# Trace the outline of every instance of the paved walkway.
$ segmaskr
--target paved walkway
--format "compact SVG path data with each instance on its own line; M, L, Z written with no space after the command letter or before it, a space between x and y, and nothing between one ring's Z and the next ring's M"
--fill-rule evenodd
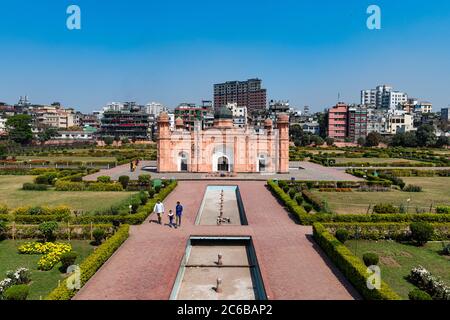
M181 172L175 173L158 173L154 171L143 170L144 167L156 167L156 162L152 161L142 161L135 172L130 172L130 168L129 164L122 165L111 169L105 169L91 175L85 177L84 179L88 181L95 181L98 176L110 176L113 180L117 180L121 175L128 175L133 180L137 180L138 176L142 174L151 174L153 178L157 178L168 179L172 178L183 181L186 180L225 180L242 180L265 181L271 179L290 180L293 176L296 180L327 181L357 181L362 180L334 167L327 167L309 162L290 162L290 174L271 174L249 173L241 173L236 177L230 177L224 178L212 177L203 173L185 173Z
M204 181L181 181L176 189L165 201L166 209L174 208L177 200L181 201L186 209L182 228L175 229L148 222L131 228L129 238L123 245L103 266L80 291L75 298L79 300L96 299L120 300L137 300L169 299L175 280L189 237L193 235L207 235L252 236L263 279L269 299L321 300L326 299L341 300L359 298L359 296L311 239L312 228L297 225L266 188L264 182L247 181L233 182L219 182L223 184L239 184L249 225L245 226L195 226L194 222L202 200L203 194L208 182Z

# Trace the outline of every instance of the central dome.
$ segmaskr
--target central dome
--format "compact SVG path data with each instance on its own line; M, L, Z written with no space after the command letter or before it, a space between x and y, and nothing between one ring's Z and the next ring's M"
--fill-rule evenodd
M232 111L228 108L223 106L215 110L214 117L214 119L231 119L233 118Z

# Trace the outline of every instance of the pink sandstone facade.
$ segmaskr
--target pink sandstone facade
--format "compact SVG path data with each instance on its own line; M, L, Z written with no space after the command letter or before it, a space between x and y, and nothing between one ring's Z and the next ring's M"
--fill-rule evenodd
M234 174L241 173L289 173L289 117L281 114L277 119L275 127L271 119L266 119L264 128L257 131L252 127L239 128L233 127L233 121L230 114L223 111L216 113L213 127L202 130L199 124L191 131L185 130L183 122L180 118L176 119L175 129L171 130L169 124L169 117L166 113L161 114L158 120L158 135L157 147L158 151L157 166L158 172L175 172L224 173Z

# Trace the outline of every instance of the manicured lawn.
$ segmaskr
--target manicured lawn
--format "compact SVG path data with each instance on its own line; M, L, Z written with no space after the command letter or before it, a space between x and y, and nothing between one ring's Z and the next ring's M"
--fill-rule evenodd
M335 158L335 160L337 164L344 163L351 163L349 162L356 163L372 163L376 164L381 163L386 163L403 162L407 162L413 164L421 163L421 162L413 160L404 159L398 158Z
M351 192L347 193L329 192L320 192L314 189L313 193L326 200L330 206L331 210L335 213L342 214L348 213L353 214L361 213L362 214L367 213L369 205L373 206L379 203L391 203L398 206L402 204L407 205L407 199L411 199L408 206L408 212L416 213L416 207L423 209L429 210L432 203L434 208L437 205L450 205L450 178L446 177L408 177L403 179L407 185L409 184L418 185L422 187L423 191L419 193L410 193L396 190L381 193L377 192Z
M135 193L131 192L71 192L43 191L27 191L21 190L23 183L32 182L34 177L30 176L0 176L0 204L4 204L11 208L23 206L51 206L66 205L75 210L91 211L105 209L119 203Z
M36 160L40 160L53 162L58 161L80 161L86 163L99 161L104 162L112 162L116 161L116 157L103 157L81 156L72 156L68 155L66 156L62 155L60 156L19 156L15 158L18 160L25 161Z
M362 259L362 255L367 252L374 252L379 255L382 280L392 287L393 290L400 294L403 298L408 299L408 293L416 287L410 283L405 279L409 274L412 268L420 265L424 267L434 275L440 277L446 284L450 285L450 258L439 254L442 249L442 242L431 242L423 247L417 247L412 245L402 244L392 241L357 241L353 240L345 243L350 250Z
M31 273L31 278L32 282L30 286L30 294L28 299L33 300L39 300L41 296L43 298L57 286L59 280L63 280L65 275L59 270L61 264L56 265L51 271L41 271L37 269L37 263L41 256L42 255L23 255L18 253L17 249L24 241L3 240L5 241L0 241L0 281L5 278L5 273L9 270L15 270L21 267L24 267L29 269ZM91 241L79 240L74 240L70 242L74 251L78 253L76 264L78 264L88 256L95 248L88 243ZM66 241L58 241L61 242L68 242Z

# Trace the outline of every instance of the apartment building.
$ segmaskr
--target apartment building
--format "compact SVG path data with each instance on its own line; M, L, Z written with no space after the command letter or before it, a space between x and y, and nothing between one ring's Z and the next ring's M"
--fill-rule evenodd
M119 111L111 110L104 112L101 121L101 127L100 134L102 137L125 138L136 140L146 140L150 138L151 132L149 124L149 115L140 108L141 107L128 105L128 106Z
M343 103L339 103L328 110L328 126L327 133L328 137L335 139L337 141L344 141L347 135L348 106Z
M387 127L386 132L389 134L394 135L397 133L404 133L415 130L414 129L414 119L413 115L407 113L401 112L396 112L392 113L387 114L387 122L386 120Z
M347 134L347 138L351 139L353 142L357 142L359 138L365 138L368 133L368 112L366 106L350 106L348 109L348 115Z
M229 103L235 103L240 107L247 107L248 112L250 113L256 110L261 110L266 108L267 102L266 100L267 90L262 88L262 80L258 79L250 79L246 81L231 81L214 85L214 108L219 108L225 106Z
M398 91L394 91L392 87L385 85L379 85L375 89L363 90L361 92L361 104L365 105L379 109L385 109L394 110L400 106L408 101L408 96L406 93Z
M184 125L187 130L192 131L196 122L200 122L203 129L213 126L214 117L212 111L209 107L202 106L198 106L194 103L181 103L175 108L174 112L175 120L179 118L182 120Z
M34 124L37 129L48 128L67 129L71 127L75 126L75 111L72 109L65 109L58 105L53 105L51 106L36 106L32 107L29 111L33 119Z

